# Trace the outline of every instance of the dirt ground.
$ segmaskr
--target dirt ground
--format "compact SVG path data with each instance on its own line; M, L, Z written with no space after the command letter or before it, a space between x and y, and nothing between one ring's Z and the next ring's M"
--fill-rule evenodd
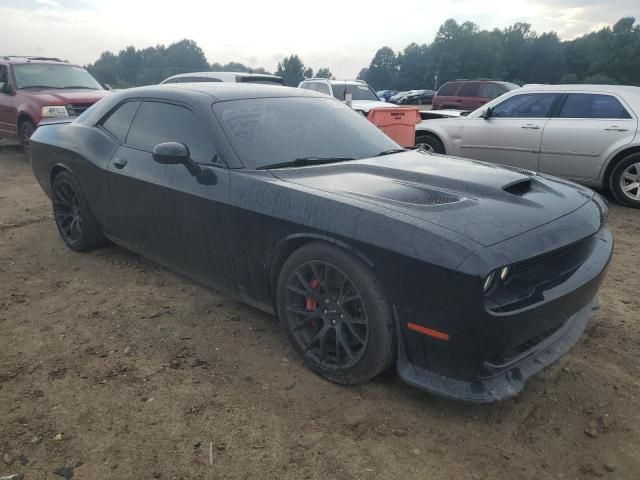
M328 383L303 368L273 318L222 296L113 245L88 253L74 253L64 246L53 223L49 202L35 181L19 147L0 146L0 476L24 473L24 479L62 479L53 470L76 479L447 479L574 479L579 478L640 479L640 211L611 205L610 225L617 240L614 258L601 293L602 308L577 346L563 359L530 382L521 396L492 406L470 406L443 400L402 384L392 372L362 386L347 388Z

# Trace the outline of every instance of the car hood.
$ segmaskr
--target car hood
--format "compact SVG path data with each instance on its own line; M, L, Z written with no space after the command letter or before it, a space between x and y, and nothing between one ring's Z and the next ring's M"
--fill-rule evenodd
M362 111L368 113L371 109L376 108L397 108L397 105L392 104L385 102L369 100L352 100L352 109Z
M591 190L560 179L538 175L530 171L503 167L478 161L412 151L363 160L306 167L270 170L272 174L283 181L364 201L452 231L484 246L490 246L541 226L570 213L588 202L595 195Z
M109 91L103 90L89 90L83 89L71 90L63 90L51 89L49 90L45 90L27 91L29 96L35 99L44 106L45 105L65 105L73 103L94 103L110 93Z

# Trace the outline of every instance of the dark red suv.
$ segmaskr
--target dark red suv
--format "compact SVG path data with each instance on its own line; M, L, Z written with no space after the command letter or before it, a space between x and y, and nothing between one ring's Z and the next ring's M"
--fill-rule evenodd
M0 138L18 138L26 148L32 133L43 118L65 118L79 115L100 99L109 93L83 68L54 58L30 57L0 56Z
M521 87L515 84L507 82L488 80L458 80L444 83L438 91L432 102L432 109L445 109L474 110L497 97L507 92Z

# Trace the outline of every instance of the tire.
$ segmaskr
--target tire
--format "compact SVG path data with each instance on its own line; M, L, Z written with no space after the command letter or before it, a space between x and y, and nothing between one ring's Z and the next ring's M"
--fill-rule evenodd
M52 200L55 222L62 239L69 248L76 251L83 251L103 245L107 242L90 210L85 197L76 179L69 172L61 172L55 176L52 185Z
M620 160L614 167L610 175L609 184L610 189L613 195L618 202L629 207L640 208L640 152L629 155Z
M30 120L25 120L20 124L19 131L19 138L20 142L24 149L27 153L29 150L29 141L31 136L34 132L36 128L34 124Z
M416 147L419 147L432 153L445 154L445 149L443 143L434 135L427 133L420 133L416 135Z
M391 311L382 288L374 273L365 263L340 248L320 242L305 244L293 253L285 262L279 274L277 289L277 310L281 323L297 353L309 369L320 376L337 384L348 385L362 383L381 373L393 363L395 350L395 335Z

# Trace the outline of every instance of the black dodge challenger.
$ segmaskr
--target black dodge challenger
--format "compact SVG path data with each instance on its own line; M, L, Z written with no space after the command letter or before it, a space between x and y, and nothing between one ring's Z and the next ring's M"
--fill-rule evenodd
M597 306L597 292L612 253L613 237L606 227L607 205L595 192L566 181L532 172L422 152L403 150L367 120L337 100L303 89L218 83L144 87L122 91L105 98L74 121L42 124L32 138L32 163L35 176L52 201L56 224L65 243L74 250L88 250L109 240L277 316L294 347L311 371L340 384L364 382L396 363L400 377L411 384L442 396L474 402L491 402L512 396L522 389L526 379L559 358L575 344Z

